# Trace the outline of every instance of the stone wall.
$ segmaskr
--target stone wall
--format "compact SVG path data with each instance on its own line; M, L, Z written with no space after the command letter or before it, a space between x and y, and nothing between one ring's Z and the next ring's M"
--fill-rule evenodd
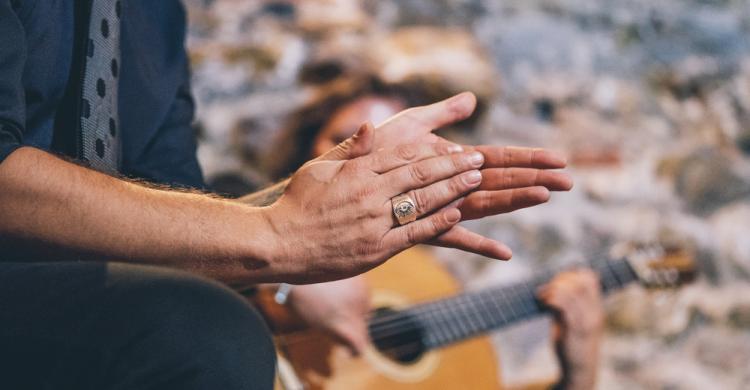
M471 228L507 242L515 251L513 262L501 264L444 250L437 253L470 289L517 279L538 269L594 256L621 242L652 243L691 250L701 262L702 277L697 283L675 292L650 292L635 286L608 299L608 324L599 389L741 389L750 388L750 138L750 3L740 0L508 0L312 1L188 0L191 27L189 40L201 138L200 157L209 178L229 171L240 172L251 183L262 184L268 180L262 169L286 117L316 94L316 86L300 83L300 74L309 63L325 64L327 59L339 57L342 70L370 67L383 78L402 72L427 73L446 59L451 71L441 70L435 77L450 89L478 89L488 108L472 132L460 135L474 142L547 146L568 153L577 187L569 194L556 195L548 205L471 224ZM514 384L555 374L556 367L549 348L546 319L496 333L505 383ZM421 62L395 63L394 34L414 25L469 35L476 44L459 42L456 51L442 52ZM483 60L472 60L478 49Z

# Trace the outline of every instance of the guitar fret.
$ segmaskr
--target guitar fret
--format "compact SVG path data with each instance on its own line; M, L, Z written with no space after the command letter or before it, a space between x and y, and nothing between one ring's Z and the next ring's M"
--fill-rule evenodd
M506 317L503 309L500 304L499 300L496 293L496 290L492 290L487 292L493 296L491 300L493 306L499 318L498 325L501 324L507 323L508 321Z
M446 332L447 336L446 343L450 343L458 339L460 335L460 331L456 327L455 322L451 320L452 314L448 309L448 308L441 304L442 305L437 305L439 316L439 325L443 326Z
M625 283L631 282L637 279L637 277L631 268L627 261L622 260L616 263L613 267L615 271Z
M476 305L473 298L468 293L465 298L466 303L465 308L466 308L465 313L466 318L470 321L473 327L474 331L480 331L484 325L481 317L479 312L480 310Z
M438 326L440 320L436 312L433 308L436 304L429 304L420 308L419 315L424 319L423 323L424 327L427 331L427 341L424 343L429 347L434 347L445 344L450 338L446 330L442 326Z
M446 304L441 306L441 310L443 311L444 321L447 325L451 331L452 339L450 340L451 342L459 340L466 334L463 328L465 328L465 324L461 320L461 316L455 314L459 312L456 306L456 300L450 300L445 302Z
M605 261L605 264L612 276L617 282L617 287L621 287L625 285L626 281L620 279L617 273L614 269L611 262L609 261Z
M482 316L486 319L482 331L492 328L497 322L497 318L494 312L491 307L491 297L487 296L485 292L476 293L476 299L481 311Z
M482 291L465 293L446 300L424 304L414 308L412 313L417 314L424 331L422 340L427 348L433 348L452 343L486 331L530 317L541 312L545 309L537 299L536 292L539 286L549 281L558 270L548 270L527 281L515 283L509 286L498 287ZM595 262L590 262L586 265L599 274L603 290L607 292L623 286L638 277L624 260L604 260Z
M531 298L531 304L530 302L531 307L534 312L538 312L541 308L537 299L537 289L538 289L540 285L533 285L533 286L528 283L525 282L523 283L524 287Z
M491 323L488 329L494 328L494 327L504 323L505 319L502 312L499 308L496 295L495 297L492 290L485 290L482 294L485 309L487 313L491 319Z
M455 298L458 298L453 301L453 309L456 314L456 322L458 323L461 333L461 337L468 334L472 333L475 327L467 309L467 304L466 302L467 298L465 295L461 295Z
M505 289L504 289L499 290L499 291L501 295L506 302L508 302L508 310L510 311L511 317L511 318L515 318L516 316L515 312L511 303L509 302L511 302L507 297L505 293Z
M598 263L598 271L600 275L604 290L608 291L612 290L617 287L618 283L611 274L611 270L607 266L605 261L605 264Z
M477 312L479 316L482 320L481 324L482 324L481 330L483 331L490 328L494 322L492 318L486 309L486 305L484 301L484 297L480 294L475 294L475 299L473 304L476 309L477 307Z
M516 306L518 314L519 314L519 318L524 318L527 313L527 307L524 303L524 296L520 295L518 288L510 288L510 292L514 297L514 306ZM516 287L518 286L513 286Z

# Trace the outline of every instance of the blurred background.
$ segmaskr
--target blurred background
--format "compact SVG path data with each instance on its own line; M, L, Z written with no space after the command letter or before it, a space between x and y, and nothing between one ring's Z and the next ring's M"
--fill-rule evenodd
M513 261L503 264L441 248L436 255L469 290L517 280L543 268L595 257L621 242L650 243L692 251L702 262L701 280L677 291L653 292L634 286L607 298L607 326L598 388L605 389L750 389L750 70L750 2L743 0L308 0L304 1L186 0L191 25L188 44L192 59L200 141L199 155L209 182L228 194L261 187L290 172L294 163L307 159L309 150L289 140L315 136L306 128L325 117L331 107L372 91L392 96L407 105L428 103L468 89L479 95L480 109L477 116L444 134L460 142L543 146L566 153L576 185L571 193L555 194L547 205L466 225L505 242L515 251ZM505 384L511 386L554 375L558 369L549 342L549 320L541 319L493 334Z

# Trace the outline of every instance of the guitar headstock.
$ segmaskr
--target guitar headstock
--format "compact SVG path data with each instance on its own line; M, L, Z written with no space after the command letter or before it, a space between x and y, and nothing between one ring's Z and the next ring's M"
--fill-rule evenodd
M625 259L636 275L640 283L648 288L674 288L686 283L692 282L696 278L698 273L695 259L687 250L680 248L667 248L657 245L646 245L638 246L628 245L625 255Z

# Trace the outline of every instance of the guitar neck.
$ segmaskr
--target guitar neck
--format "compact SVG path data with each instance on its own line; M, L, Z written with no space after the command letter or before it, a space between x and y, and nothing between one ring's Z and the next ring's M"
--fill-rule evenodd
M526 320L544 313L548 310L536 299L536 292L539 287L549 281L557 272L545 272L525 281L506 286L491 288L474 292L468 292L449 298L421 304L394 314L402 317L400 322L410 324L407 331L414 332L417 328L421 334L421 343L426 349L436 348L460 341L486 332ZM636 275L626 260L607 260L587 264L587 266L599 274L604 293L616 290L637 279ZM371 332L373 327L371 322Z

